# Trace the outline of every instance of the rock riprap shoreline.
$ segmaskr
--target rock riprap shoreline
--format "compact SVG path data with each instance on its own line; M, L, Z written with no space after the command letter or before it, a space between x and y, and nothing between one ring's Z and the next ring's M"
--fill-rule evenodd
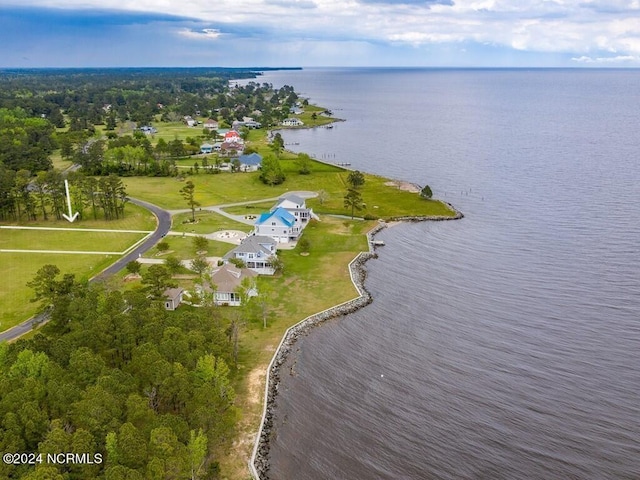
M369 251L360 253L350 262L349 267L351 278L359 294L356 298L323 311L306 318L287 330L269 366L268 371L266 390L266 398L262 421L249 466L253 477L257 480L268 480L270 464L268 459L270 438L272 434L275 402L280 381L281 369L298 338L306 334L317 325L331 319L352 313L371 303L373 299L364 286L366 275L365 265L368 260L376 257L373 240L375 235L387 226L386 222L381 222L367 234ZM452 220L462 218L463 214L448 204L457 214L453 217L426 217L422 216L394 218L393 222L407 221L412 222L423 221Z

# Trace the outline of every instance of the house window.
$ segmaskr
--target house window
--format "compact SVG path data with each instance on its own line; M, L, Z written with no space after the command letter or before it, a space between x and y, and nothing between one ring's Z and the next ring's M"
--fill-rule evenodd
M253 259L254 258L254 254L253 253L249 253L248 256L249 259Z

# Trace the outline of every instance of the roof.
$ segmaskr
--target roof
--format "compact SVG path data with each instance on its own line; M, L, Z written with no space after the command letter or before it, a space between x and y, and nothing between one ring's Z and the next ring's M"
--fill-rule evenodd
M274 254L264 245L271 245L276 248L277 243L273 238L262 235L251 235L242 240L241 244L233 249L224 256L224 258L233 258L236 253L263 253L266 258Z
M240 269L231 264L225 264L212 270L211 281L216 285L218 292L233 292L240 286L243 279L246 278L250 278L258 276L257 272L247 269Z
M241 155L239 158L241 164L250 165L260 165L262 161L262 156L256 153L250 153L252 154Z
M163 296L168 298L169 299L174 301L180 297L180 295L185 291L181 288L168 288L163 292Z
M276 219L285 224L286 226L291 227L295 224L295 217L283 208L279 207L271 212L261 214L259 218L255 222L256 225L260 225L272 219Z
M282 204L285 201L289 201L297 205L305 205L305 200L301 197L297 195L293 194L289 194L281 197L280 198L277 204L278 205Z

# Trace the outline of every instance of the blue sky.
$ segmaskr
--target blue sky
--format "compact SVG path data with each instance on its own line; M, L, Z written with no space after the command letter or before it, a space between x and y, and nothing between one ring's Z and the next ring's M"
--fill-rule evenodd
M640 67L640 0L179 0L137 0L131 9L120 0L22 0L19 5L0 6L0 67L237 66L360 66L561 67L584 66Z

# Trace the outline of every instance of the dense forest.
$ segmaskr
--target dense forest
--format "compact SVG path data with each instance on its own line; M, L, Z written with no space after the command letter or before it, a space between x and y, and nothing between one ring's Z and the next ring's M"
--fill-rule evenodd
M47 305L52 305L51 320L32 339L9 345L0 343L0 452L33 452L35 461L30 465L0 463L0 478L82 480L97 478L112 480L218 478L215 448L230 437L235 419L234 392L230 384L228 365L233 365L233 332L212 307L168 312L143 289L125 293L104 291L100 286L77 282L71 274L60 277L56 266L48 265L41 269L32 284L37 296ZM52 465L45 455L66 452L89 455L98 461Z

